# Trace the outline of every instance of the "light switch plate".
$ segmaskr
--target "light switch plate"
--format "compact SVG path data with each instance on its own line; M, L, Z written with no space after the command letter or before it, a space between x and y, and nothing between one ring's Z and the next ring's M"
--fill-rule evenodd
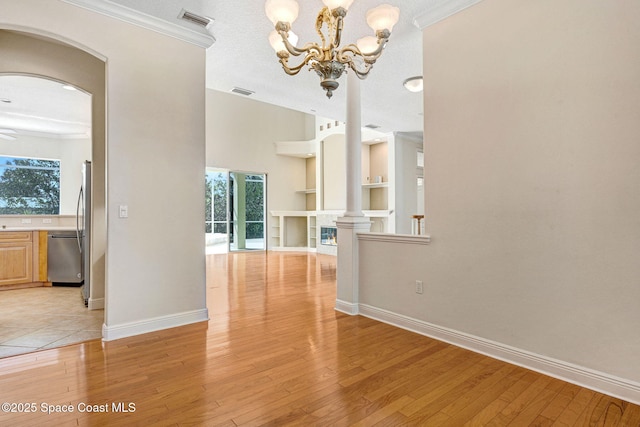
M126 205L120 205L119 208L119 217L122 218L127 218L128 216L128 206Z

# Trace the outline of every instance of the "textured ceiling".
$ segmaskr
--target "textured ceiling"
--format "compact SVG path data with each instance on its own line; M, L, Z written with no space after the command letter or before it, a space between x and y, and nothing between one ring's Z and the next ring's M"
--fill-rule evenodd
M211 0L113 0L113 2L188 28L196 28L195 25L177 18L183 8L188 11L215 19L210 31L217 41L207 50L207 88L228 92L235 86L256 92L249 98L329 118L344 121L346 114L346 75L341 78L339 87L329 100L319 84L319 77L312 71L303 70L296 76L289 76L284 73L266 37L274 28L264 13L264 0L215 1ZM422 93L409 93L402 85L404 79L422 74L422 33L413 23L414 18L423 13L432 0L385 0L401 9L400 21L395 26L385 51L367 78L361 82L362 110L362 125L375 124L381 126L381 131L422 131ZM386 1L356 0L349 9L344 26L343 45L354 42L359 38L374 33L366 24L365 15L367 10ZM315 20L323 4L321 0L299 0L300 12L291 29L299 36L299 46L309 42L321 41L315 31Z
M302 70L296 77L285 74L267 40L268 35L274 28L266 17L262 0L66 0L93 9L100 5L124 7L181 28L205 34L205 29L178 17L183 9L193 13L215 19L209 30L216 40L207 50L206 83L208 88L228 93L234 86L255 92L248 98L344 122L346 115L346 75L340 79L340 86L328 100L314 71ZM400 19L394 28L387 47L367 78L361 82L362 114L362 125L380 125L380 131L422 132L423 122L422 93L410 93L401 85L406 78L422 75L422 32L413 24L414 19L439 3L446 3L453 0L356 0L349 9L344 25L343 44L353 43L360 37L374 34L365 21L365 11L386 1L400 8ZM323 4L321 0L299 0L300 10L299 17L293 24L293 30L299 37L298 45L320 41L315 29L315 20ZM41 118L51 117L51 125L87 121L79 112L77 117L58 117L61 102L68 102L68 93L55 104L31 104L34 109L23 114ZM5 88L3 92L18 97L17 86L13 89ZM20 84L24 94L32 95L35 88L29 89ZM76 107L66 106L66 111L79 111ZM60 133L72 132L65 128ZM297 65L295 57L290 62ZM5 121L5 127L11 127L9 123Z

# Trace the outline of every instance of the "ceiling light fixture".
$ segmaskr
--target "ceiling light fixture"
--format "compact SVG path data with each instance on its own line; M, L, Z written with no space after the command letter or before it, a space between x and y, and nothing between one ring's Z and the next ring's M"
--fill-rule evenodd
M343 21L353 0L322 0L325 6L319 13L316 20L316 30L322 41L322 45L315 43L307 43L301 48L296 47L297 37L291 30L291 25L298 16L299 6L296 0L267 0L265 4L265 12L276 28L269 36L269 41L276 52L285 72L290 75L296 75L306 65L321 77L321 85L330 99L335 89L339 86L338 79L348 67L362 80L367 76L373 65L380 56L389 38L394 25L399 21L399 8L386 4L381 5L369 10L366 14L367 23L375 32L376 36L369 36L359 39L356 44L349 44L339 49L343 27ZM303 55L303 61L298 65L289 67L288 60L290 55L297 56ZM326 24L327 34L321 30Z
M415 76L417 77L412 77L407 79L403 82L403 86L408 90L411 92L421 92L423 89L423 77L421 76Z
M10 99L6 98L0 98L0 102L7 103L11 103L12 101Z
M62 88L66 90L72 91L76 91L77 89L77 88L73 86L68 84L64 84L63 86L62 84Z

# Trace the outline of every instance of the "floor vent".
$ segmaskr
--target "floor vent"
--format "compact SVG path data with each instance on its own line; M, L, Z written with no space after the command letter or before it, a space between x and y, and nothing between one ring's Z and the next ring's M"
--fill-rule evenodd
M239 94L246 96L249 96L255 93L256 92L252 91L246 89L235 87L231 90L231 92Z

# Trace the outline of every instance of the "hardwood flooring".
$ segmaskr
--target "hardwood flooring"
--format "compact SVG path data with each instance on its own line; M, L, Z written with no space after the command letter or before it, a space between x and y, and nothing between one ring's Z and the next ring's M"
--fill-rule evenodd
M575 426L640 426L639 406L362 317L345 315L335 311L335 257L294 253L246 253L207 256L207 297L211 321L110 342L93 341L0 360L0 401L14 403L23 413L0 412L1 426L147 426L151 425L258 426ZM54 413L42 412L52 404Z

